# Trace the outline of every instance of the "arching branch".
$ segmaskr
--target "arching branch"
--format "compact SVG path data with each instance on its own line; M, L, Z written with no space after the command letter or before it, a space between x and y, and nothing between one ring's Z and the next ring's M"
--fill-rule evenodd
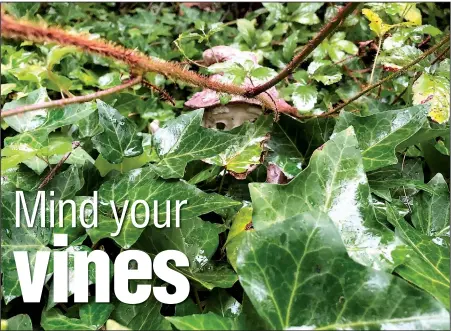
M358 7L359 3L347 3L344 7L340 9L336 16L320 30L318 34L311 40L304 47L280 73L267 82L263 84L250 89L245 94L246 97L253 97L269 89L288 76L318 47L320 43L336 29L344 19L354 11Z

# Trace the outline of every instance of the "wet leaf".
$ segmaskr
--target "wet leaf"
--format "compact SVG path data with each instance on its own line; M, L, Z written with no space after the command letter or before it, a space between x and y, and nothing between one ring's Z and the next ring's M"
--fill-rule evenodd
M426 123L427 106L416 106L401 110L387 111L363 117L347 112L342 112L336 125L334 132L339 132L352 125L354 127L362 154L364 166L366 171L374 170L388 165L397 163L395 152L396 147L402 142L406 140L414 134Z
M22 114L6 117L5 116L4 121L11 127L18 132L30 131L37 128L43 124L46 120L47 112L45 109L39 109L34 111L30 111ZM47 101L49 99L45 88L40 88L36 90L31 92L24 97L4 104L2 111L6 111L12 109L23 106L30 105L38 104Z
M429 237L420 233L412 227L401 217L396 213L391 206L387 206L387 216L389 220L396 228L396 233L408 247L397 249L393 252L394 258L404 262L394 270L405 279L430 293L443 303L448 310L450 306L450 278L449 239L445 239L438 237Z
M180 116L175 119L168 122L154 134L153 140L156 151L160 160L154 167L155 171L163 178L179 178L183 177L187 163L191 161L211 157L224 151L233 141L235 137L229 134L209 129L203 128L201 124L203 114L203 110L199 109Z
M394 241L394 233L379 223L375 217L374 210L370 197L368 182L364 172L362 158L358 149L357 140L352 127L337 134L319 150L315 151L310 160L309 166L286 185L279 185L259 183L253 183L249 185L254 210L252 222L254 227L258 231L287 218L305 211L320 210L328 214L339 230L345 245L351 257L360 263L379 269L389 269L394 265L391 256L391 251L396 245Z
M442 174L436 174L427 185L431 190L433 192L421 192L417 195L414 196L413 205L412 222L416 229L420 231L425 235L430 236L440 236L449 235L449 226L450 214L449 216L450 195L448 186Z
M234 143L230 145L223 153L220 153L216 156L204 159L205 162L225 167L225 169L233 173L246 176L249 172L253 170L253 166L261 163L261 156L264 150L264 143L269 137L269 132L271 131L273 119L272 116L262 115L253 123L247 122L229 132L236 137Z
M123 116L116 110L107 104L99 100L98 99L97 106L99 115L100 123L103 128L103 132L93 137L92 140L94 144L103 157L111 163L116 164L121 162L126 157L130 157L137 156L143 153L142 144L142 138L138 133L136 125L131 121Z
M224 275L219 271L215 273L222 276L214 279L204 279L204 272L207 275L214 270L213 263L211 259L219 244L219 233L223 231L217 225L204 221L199 218L183 218L179 228L173 227L162 230L154 227L147 227L135 246L138 249L143 250L151 254L155 255L162 251L170 249L174 249L183 253L188 257L189 263L189 268L178 268L179 271L209 289L216 287L231 287L237 279L233 272L224 270Z
M302 328L307 329L391 329L395 328L426 329L449 329L448 310L431 296L419 290L405 281L390 274L363 266L351 260L335 226L326 214L319 212L307 212L273 224L264 229L247 234L246 239L240 249L238 260L238 272L241 283L259 315L274 329Z

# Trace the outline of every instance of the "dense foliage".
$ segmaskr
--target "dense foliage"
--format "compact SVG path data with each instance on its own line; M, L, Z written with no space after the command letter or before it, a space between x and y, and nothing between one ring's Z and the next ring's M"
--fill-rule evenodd
M276 86L280 97L297 108L297 117L260 110L258 103L228 103L233 96L218 92L220 103L193 110L184 105L200 88L191 83L152 72L143 73L148 84L139 84L99 99L52 109L40 109L6 117L7 110L109 89L134 76L133 69L114 59L81 51L77 47L2 38L1 57L2 146L1 158L2 228L2 329L86 330L105 329L286 329L449 329L450 288L449 113L450 66L448 43L406 70L403 68L439 43L449 32L449 4L363 3L309 55L295 71ZM180 62L183 67L206 75L219 74L225 82L241 85L249 81L256 86L275 76L339 11L341 3L253 3L192 5L161 3L16 3L2 6L7 15L62 28L92 38L103 38L160 59ZM139 248L152 256L166 249L180 250L190 258L190 267L178 270L191 280L190 297L180 305L162 305L152 297L142 304L128 305L113 299L113 303L54 304L50 265L41 303L24 305L12 251L20 249L29 251L31 264L37 250L54 251L52 232L69 234L69 251L103 249L113 261L122 250ZM120 236L110 237L117 227L109 209L100 210L99 228L71 227L71 212L65 214L64 228L15 228L15 191L23 190L31 210L38 190L55 191L55 199L74 199L78 206L98 192L99 206L112 200L121 208L126 200L160 201L160 218L165 217L165 200L188 200L189 208L183 209L181 227L135 229L128 214ZM202 52L223 45L247 52L210 66ZM394 72L399 73L335 113L328 112ZM214 107L226 107L232 115L225 123L216 123ZM213 117L213 127L205 128L207 116Z

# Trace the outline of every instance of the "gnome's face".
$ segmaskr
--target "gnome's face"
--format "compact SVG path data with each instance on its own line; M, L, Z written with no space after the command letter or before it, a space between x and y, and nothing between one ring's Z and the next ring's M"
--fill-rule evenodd
M255 105L243 102L237 102L235 103L230 103L226 105L220 105L206 108L204 113L203 122L204 127L227 131L239 126L243 123L247 121L253 122L256 118L264 112L259 105Z

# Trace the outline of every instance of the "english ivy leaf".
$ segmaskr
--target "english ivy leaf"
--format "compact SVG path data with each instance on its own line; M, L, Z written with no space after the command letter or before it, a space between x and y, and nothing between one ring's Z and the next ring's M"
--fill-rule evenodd
M115 309L111 315L111 318L121 325L130 330L166 330L170 329L170 325L160 313L162 304L151 295L147 300L139 304L130 305L118 301L115 305ZM136 291L136 281L130 283L132 291ZM111 330L117 330L116 328Z
M290 179L298 174L302 170L302 166L305 162L303 154L300 150L300 146L303 145L302 138L302 132L301 128L297 126L298 121L290 117L282 115L278 122L274 123L274 126L268 145L271 151L266 160L269 163L276 164L283 172Z
M95 165L99 172L102 177L106 176L110 171L116 170L122 174L127 172L131 170L139 168L147 164L152 161L158 161L158 158L155 152L152 148L152 137L148 134L143 134L144 137L142 142L143 152L141 155L133 157L124 158L122 162L118 164L113 164L109 162L100 154L95 161Z
M450 105L449 101L450 97L450 82L448 77L434 76L427 73L423 73L413 86L413 104L416 105L426 103L430 104L430 108L429 115L431 119L439 123L443 123L448 122L450 114L449 109Z
M77 246L68 246L65 250L68 254L68 273L69 277L68 286L68 296L71 296L75 291L75 285L74 273L76 272L75 268L74 255L75 252L84 251L88 254L92 252L92 249L88 247L83 245ZM50 286L49 297L47 303L46 310L50 312L57 303L54 300L54 278ZM96 274L95 265L91 263L88 267L88 284L90 285L95 284L96 280ZM113 275L113 266L110 260L110 270L109 272L110 280Z
M175 327L180 330L243 330L242 325L237 321L231 318L225 317L220 316L211 312L204 314L198 314L189 316L179 317L166 317L167 320Z
M54 196L59 199L64 199L73 196L83 187L84 183L84 179L82 173L82 167L75 165L71 165L68 169L64 171L57 174L45 187L46 192L54 191Z
M35 222L33 227L28 227L24 219L21 220L19 228L15 226L16 222L16 216L15 212L16 206L16 192L14 188L8 185L2 185L2 227L1 231L2 235L2 272L3 276L2 283L2 295L6 305L15 298L22 295L18 277L13 251L27 251L30 265L30 272L33 273L35 264L36 254L39 251L49 251L48 245L50 241L52 230L50 227L41 227L41 223L39 217ZM34 203L36 196L36 192L24 192L25 201L29 212L33 210ZM47 274L51 274L53 266L50 261L47 270Z
M153 168L162 178L179 178L183 177L187 163L191 161L211 157L222 152L233 143L234 137L233 135L204 128L201 125L203 114L203 110L199 109L180 116L173 120L169 121L153 135L153 143L160 160Z
M87 103L68 105L63 108L50 110L48 113L47 118L40 128L44 128L50 131L52 131L63 126L73 124L87 117L95 111L97 107L94 102L87 102Z
M47 111L44 109L38 109L40 110L30 111L22 114L6 117L3 120L11 127L17 132L21 132L30 131L35 129L42 125L46 121ZM45 88L40 88L33 91L24 97L4 104L2 111L6 111L12 109L23 106L30 105L38 104L47 101L49 99Z
M102 132L104 130L103 129L99 122L99 116L97 112L93 112L89 116L82 119L75 124L78 128L78 138L90 138Z
M237 318L241 313L241 304L235 298L230 295L223 289L214 289L211 294L207 301L205 306L204 313L212 312L222 317Z
M41 130L37 129L29 132L25 132L12 137L5 138L4 142L5 146L2 150L1 167L2 165L2 173L9 169L17 166L18 164L31 159L43 148L48 144L48 135L46 130Z
M430 293L440 301L449 309L450 307L450 275L449 240L443 239L439 237L429 237L420 233L412 227L400 216L396 212L389 204L387 207L387 215L388 219L396 228L396 233L409 248L404 247L396 249L393 253L395 260L404 261L395 270L399 275L414 284Z
M10 169L10 170L3 173L3 178L7 179L7 182L12 184L19 190L27 191L31 192L37 189L42 179L38 176L30 169L25 166L18 166L20 167Z
M68 241L69 245L76 246L72 243L84 235L86 231L80 222L77 221L73 227L72 220L72 208L66 207L63 211L63 219L62 217L63 227L57 226L53 228L53 234L68 234ZM72 199L77 207L78 208L83 202L92 200L92 197L84 196L77 196ZM88 215L92 214L92 210L88 208L89 204L85 211L85 217L87 218ZM51 242L53 245L53 237ZM59 215L58 220L59 222Z
M317 101L318 94L317 90L315 86L307 85L296 84L295 90L292 95L292 99L295 106L300 113L310 112L314 108Z
M412 222L416 229L420 231L425 235L430 236L441 236L448 235L450 226L449 222L450 218L450 195L448 186L442 174L436 174L427 185L433 192L421 192L413 197L413 205Z
M46 63L47 61L47 69L52 70L54 65L59 64L64 57L75 53L80 50L75 47L66 46L66 47L57 46L53 46L48 53Z
M2 325L1 329L4 330L21 330L23 331L28 330L32 331L33 329L32 322L29 316L25 314L20 314L6 320L2 320Z
M173 221L175 214L175 210L174 206L176 200L187 200L188 204L182 207L180 213L181 219L187 219L213 211L241 204L239 202L217 194L208 194L182 180L172 181L166 181L162 179L148 167L133 170L123 175L103 183L99 190L99 206L106 206L107 213L111 213L110 201L114 201L116 207L122 208L127 200L132 202L138 200L145 200L150 206L154 206L154 200L158 200L158 215L162 220L166 215L166 200L171 200L171 216ZM138 207L137 214L138 216L141 212Z
M366 171L374 170L389 165L397 163L397 159L395 153L395 148L402 142L406 140L418 131L427 121L426 115L428 110L427 106L420 105L401 110L387 111L363 117L347 112L342 112L336 125L334 132L339 132L352 125L356 133L363 159L363 163Z
M425 142L438 137L444 137L448 135L449 131L448 129L436 129L430 128L429 125L423 127L408 139L402 142L397 146L397 150L399 151L403 151L404 150L408 147L413 145L417 145L420 143Z
M175 310L175 316L185 316L190 315L197 314L200 312L200 308L194 301L190 299L186 299L186 300L176 305Z
M446 308L429 295L421 291L400 278L387 273L363 266L350 259L341 237L334 224L325 213L317 212L304 213L274 224L264 229L247 234L246 239L240 249L238 260L238 270L240 282L260 316L274 329L302 328L307 329L366 329L405 328L407 324L410 329L419 330L427 328L449 329L449 315Z
M118 235L112 237L112 234L115 234L117 230L117 224L114 218L108 217L104 215L100 214L99 217L99 222L98 226L87 229L87 232L92 242L95 243L104 238L110 238L116 242L120 246L125 249L128 249L137 241L144 229L135 227L133 224L129 215L127 215L125 219L121 230Z
M315 151L310 160L309 166L287 184L281 185L258 183L249 184L254 211L252 220L254 227L258 231L292 216L306 211L319 210L328 214L338 228L344 243L351 257L359 263L379 269L390 269L394 265L390 253L396 245L394 241L394 233L381 225L375 217L367 180L363 167L362 157L358 149L358 143L352 127L337 134L320 149Z
M229 144L229 147L223 152L214 157L206 158L204 161L208 163L223 166L230 172L232 172L235 176L244 177L253 170L253 165L260 164L261 155L264 150L263 144L269 137L268 135L271 130L273 121L272 116L262 115L253 123L247 122L240 126L230 131L228 131L236 137L233 144Z
M61 313L58 309L54 308L50 310L44 310L41 317L41 324L42 328L46 331L51 330L62 330L60 329L69 330L97 330L97 327L95 325L91 325L79 319L75 318L71 318L67 317Z
M139 134L136 125L130 120L124 117L115 109L102 101L97 100L97 106L99 115L100 123L103 128L103 132L93 137L92 140L94 144L102 156L111 163L116 164L122 162L123 158L137 156L143 153L142 144L142 138Z
M207 180L211 180L219 175L222 169L221 167L213 165L207 165L204 163L200 161L198 161L197 166L201 167L202 170L198 172L193 176L189 178L189 181L187 178L188 183L195 185L202 182Z
M341 72L339 67L335 65L330 61L326 60L320 60L318 61L312 61L309 65L307 70L310 77L316 81L321 82L325 85L330 85L336 83L341 80L342 76Z
M114 309L114 305L109 303L105 303L89 302L91 303L83 304L80 308L79 312L81 321L89 325L93 325L98 329L105 324L111 313Z
M209 289L217 286L222 287L231 287L237 278L233 276L234 281L230 283L226 277L217 272L215 279L210 281L202 278L204 271L208 273L212 272L212 263L211 259L218 247L219 243L219 234L223 230L214 224L197 218L183 218L180 227L173 226L162 230L152 226L146 228L135 246L136 248L155 255L162 251L170 249L178 250L186 255L189 260L189 268L179 268L179 271Z

